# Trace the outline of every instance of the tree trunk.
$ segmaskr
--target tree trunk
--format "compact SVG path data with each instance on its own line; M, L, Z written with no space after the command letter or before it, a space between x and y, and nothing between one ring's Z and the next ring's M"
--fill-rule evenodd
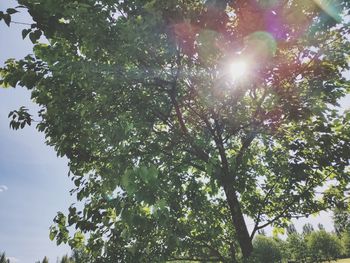
M249 233L239 204L238 199L233 187L226 184L223 185L223 186L226 196L227 202L229 206L231 214L232 220L236 233L239 244L244 258L249 258L252 252L253 248Z
M224 189L226 197L227 202L229 206L233 224L236 234L244 259L248 259L250 256L253 250L252 242L242 213L236 192L232 184L229 165L226 155L221 135L218 131L219 137L215 139L216 144L221 158L222 168L222 177L220 177L221 184ZM255 137L251 136L245 140L242 146L241 151L243 154L243 150L247 148L254 138ZM236 158L236 164L238 168L239 166L241 155L242 154L238 154ZM220 126L216 120L216 126L219 127Z

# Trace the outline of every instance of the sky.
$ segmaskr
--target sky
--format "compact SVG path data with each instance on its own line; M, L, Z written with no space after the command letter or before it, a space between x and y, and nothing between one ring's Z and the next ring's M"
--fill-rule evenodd
M42 260L44 256L48 256L51 262L56 262L56 258L70 252L68 246L56 246L55 242L49 241L49 228L53 223L53 219L58 211L66 212L70 204L74 202L73 198L69 195L69 190L73 188L73 184L68 177L67 159L57 158L53 148L46 145L44 135L35 130L35 125L21 130L14 131L9 128L9 120L7 116L11 110L17 109L24 104L33 114L38 107L31 102L29 93L22 87L5 89L0 88L0 252L5 251L11 262L32 263L38 260ZM31 52L31 42L27 39L22 41L21 31L25 26L12 23L9 29L2 20L0 23L0 67L7 58L21 58ZM17 5L14 1L5 0L0 0L0 11ZM15 15L15 21L30 21L27 15Z
M68 176L67 160L63 158L57 158L53 149L45 144L44 135L35 130L35 125L21 130L10 130L9 125L8 113L24 105L33 113L39 108L31 102L29 92L19 87L6 89L0 88L0 252L5 251L11 262L32 263L48 255L50 262L56 262L56 258L70 252L67 245L57 247L55 243L49 240L49 228L57 211L66 212L70 204L74 202L74 198L70 196L69 191L74 187ZM32 45L28 39L22 40L21 31L27 26L14 24L9 28L0 20L0 67L7 58L15 58L19 59L30 53ZM304 223L309 223L316 225L321 222L328 231L333 229L330 213L322 213L318 216L293 221L300 232ZM0 0L0 11L16 5L15 1L7 0ZM16 14L13 19L20 22L29 22L30 19L27 14ZM350 108L350 99L342 100L342 107Z

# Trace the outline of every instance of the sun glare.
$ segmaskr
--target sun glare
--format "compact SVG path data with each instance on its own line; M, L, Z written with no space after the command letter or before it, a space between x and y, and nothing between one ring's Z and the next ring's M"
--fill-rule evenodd
M243 60L239 60L239 61L232 62L229 66L229 73L232 79L234 80L238 80L245 76L247 74L248 66L247 62Z

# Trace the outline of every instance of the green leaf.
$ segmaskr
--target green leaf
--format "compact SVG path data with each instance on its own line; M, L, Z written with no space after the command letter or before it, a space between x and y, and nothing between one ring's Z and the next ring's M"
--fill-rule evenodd
M349 26L332 19L332 10L345 15L350 7L349 1L339 0L333 5L318 5L313 1L290 0L286 5L273 1L234 1L222 0L170 1L154 0L112 1L68 0L36 1L19 1L28 10L34 23L22 31L22 38L29 37L34 44L33 54L18 60L8 60L0 71L2 85L19 85L31 91L31 99L41 107L37 118L37 129L45 134L47 144L53 147L59 156L66 156L74 183L72 193L80 201L76 211L72 207L66 215L59 213L55 219L57 231L51 235L58 243L69 242L73 247L82 244L80 233L90 237L84 245L91 258L82 262L166 262L175 258L191 257L199 261L235 262L250 257L252 242L244 218L250 218L257 227L267 223L273 226L285 227L293 215L308 215L342 203L349 182L350 138L349 114L344 114L335 106L349 90L349 82L342 73L349 69ZM22 109L10 113L10 128L17 129L33 123L30 114ZM10 22L9 13L0 13L0 17ZM338 191L325 191L332 183ZM45 45L39 43L43 33L46 38ZM263 240L262 244L276 243Z
M9 14L11 14L9 15L19 12L15 9L13 8L9 8L5 11Z
M33 32L30 32L29 35L29 37L32 43L34 44L38 41L36 40L39 40L42 34L42 31L38 29Z
M58 232L56 228L54 227L50 227L50 232L49 237L51 241L53 241L57 235Z
M31 29L23 29L22 32L22 38L25 39L25 38L31 31Z
M8 14L4 14L2 17L4 20L7 26L9 27L11 22L11 16Z

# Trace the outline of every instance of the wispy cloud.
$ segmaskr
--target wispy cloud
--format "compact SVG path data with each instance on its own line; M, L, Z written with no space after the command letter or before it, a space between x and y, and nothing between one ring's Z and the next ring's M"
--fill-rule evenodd
M10 260L11 263L16 263L20 262L20 260L14 257L5 257L9 260Z
M0 185L0 193L3 192L7 191L8 189L9 188L5 185Z

